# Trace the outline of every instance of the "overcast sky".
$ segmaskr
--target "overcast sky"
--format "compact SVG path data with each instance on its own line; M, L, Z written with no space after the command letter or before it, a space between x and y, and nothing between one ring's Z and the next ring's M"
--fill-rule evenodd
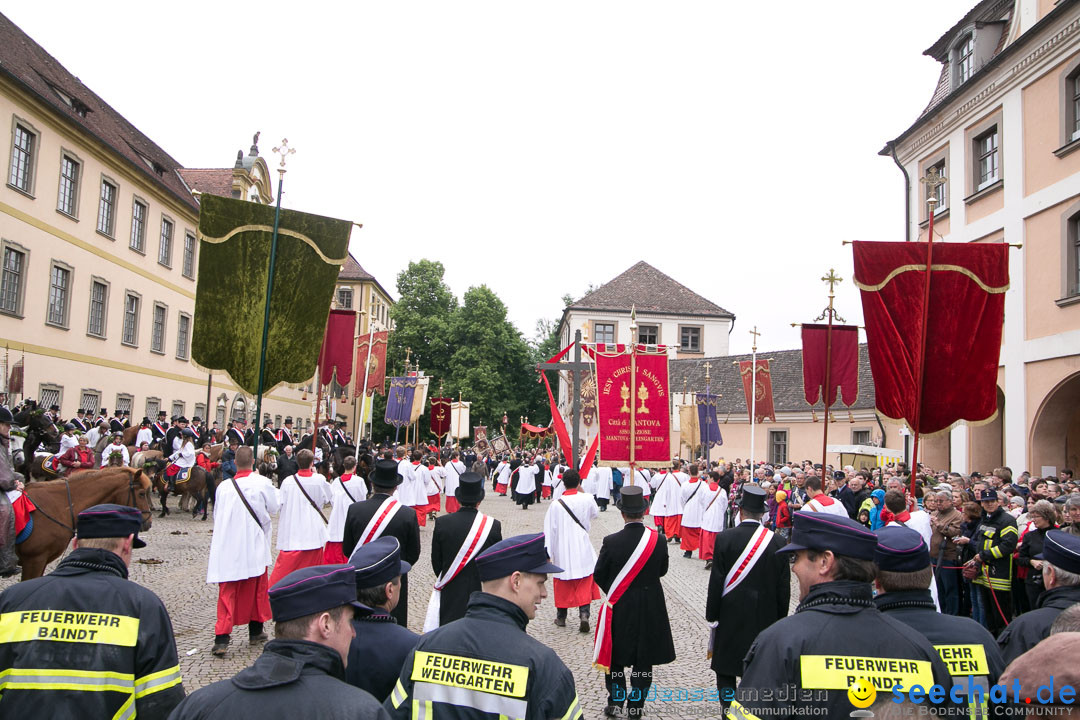
M811 320L827 303L821 276L834 266L842 278L836 306L851 323L861 320L858 294L851 282L851 250L841 239L903 240L903 176L879 150L915 120L930 98L941 65L921 53L963 16L976 0L726 2L722 0L486 2L463 0L259 4L220 2L22 3L2 10L81 80L186 167L229 167L259 129L261 154L274 166L271 149L285 136L297 150L285 179L284 206L363 222L352 235L351 252L390 292L407 261L426 257L444 262L448 284L460 296L469 286L485 282L507 303L511 320L530 338L538 318L558 318L564 293L577 297L643 259L736 315L731 352L749 352L751 326L758 325L764 350L798 347L798 333L789 322Z

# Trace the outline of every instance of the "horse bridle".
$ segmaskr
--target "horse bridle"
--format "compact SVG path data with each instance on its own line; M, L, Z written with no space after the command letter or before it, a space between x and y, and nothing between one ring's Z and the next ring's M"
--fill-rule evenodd
M52 516L39 507L35 506L35 511L40 513L46 518L59 525L75 536L76 532L75 527L77 522L74 511L69 482L68 478L62 478L65 485L71 523L70 526ZM129 495L130 507L137 507L136 502L135 475L133 474L129 480ZM139 511L143 518L144 523L150 519L151 511Z

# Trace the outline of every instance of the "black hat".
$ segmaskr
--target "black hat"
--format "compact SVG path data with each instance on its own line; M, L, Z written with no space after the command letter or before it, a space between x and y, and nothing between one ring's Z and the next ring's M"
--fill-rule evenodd
M193 416L192 420L194 423L198 423L201 422L201 418L198 416Z
M337 423L337 427L345 427L346 423L343 421L338 421Z
M833 478L838 481L846 479L846 474L840 470L836 470L833 474Z
M477 503L483 500L485 495L484 478L478 474L470 471L466 471L459 476L459 483L455 492L455 496L459 502L468 503Z
M163 418L167 416L167 415L166 411L162 410L161 409L158 413L158 418Z
M381 460L376 463L375 469L370 478L373 486L386 488L398 486L402 482L402 478L398 472L398 464L391 460Z
M286 417L284 421L284 425L289 425L293 424L293 418L291 417Z
M10 424L14 422L13 416L10 410L6 407L0 406L0 423L5 423Z
M930 567L931 561L928 549L919 531L900 526L881 527L877 532L877 547L874 553L874 562L880 570L895 572L916 572Z
M348 561L355 569L355 581L357 589L376 587L391 581L396 577L407 574L412 566L400 558L400 540L391 536L384 536L365 544L357 546Z
M1072 573L1080 573L1080 538L1062 530L1049 530L1045 536L1042 554L1036 555L1036 559L1042 559L1060 569Z
M137 508L115 504L98 504L79 513L76 528L76 536L81 539L104 538L125 538L129 535L134 535L132 548L144 548L146 543L137 537L143 523L142 514Z
M978 502L991 501L995 501L999 500L997 490L993 488L989 488L984 490L983 490L978 498Z
M623 513L632 514L637 514L642 513L647 509L648 504L644 497L643 490L640 486L628 485L623 487L621 494L621 500L618 506Z
M764 489L757 485L753 484L747 484L742 487L741 498L739 508L751 513L761 513L765 512L767 495Z
M487 581L509 576L516 571L540 574L553 573L561 573L563 569L551 563L545 544L544 532L534 534L513 536L493 545L476 558L476 563L481 581Z
M101 415L107 415L108 413L107 409L105 408L101 408L100 407L99 412Z
M784 553L810 549L817 550L828 550L840 555L873 561L877 545L877 536L863 525L846 517L842 517L821 513L799 512L793 514L793 524L790 543L777 552Z
M88 411L82 408L81 408L77 410L77 414L86 414Z
M141 422L141 425L150 425L151 423L150 419L149 418L144 416Z
M51 404L49 410L58 412L60 409L59 405L53 404L52 406Z
M273 585L268 592L274 622L286 621L347 605L363 607L356 599L355 568L348 564L307 567L290 573Z
M179 423L183 423L187 424L189 422L186 417L182 416L181 416L177 418L177 422Z
M178 421L179 417L180 416L174 415L170 417L170 422L175 423Z
M273 424L272 419L268 419L264 421L263 426L264 427L272 426Z

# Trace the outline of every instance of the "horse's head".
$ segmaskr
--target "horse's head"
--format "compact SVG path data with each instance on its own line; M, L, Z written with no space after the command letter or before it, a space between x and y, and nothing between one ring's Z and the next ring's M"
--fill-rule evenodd
M128 504L135 507L141 511L143 518L142 531L149 530L152 522L149 501L152 485L150 480L141 469L128 469L131 475L128 488L129 500Z

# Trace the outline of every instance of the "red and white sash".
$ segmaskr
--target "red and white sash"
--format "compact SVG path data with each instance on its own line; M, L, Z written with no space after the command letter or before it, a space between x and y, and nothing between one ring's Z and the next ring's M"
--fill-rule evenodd
M763 525L759 525L751 537L746 547L726 575L722 595L725 596L734 589L742 582L765 553L765 550L773 537L774 533Z
M489 516L478 512L462 545L455 556L447 572L437 578L429 603L423 631L425 633L438 628L440 624L441 596L442 589L458 575L473 558L486 541L494 524Z
M643 568L650 557L657 543L658 532L654 529L645 527L642 536L630 557L617 575L611 586L610 591L601 606L601 610L594 637L593 664L606 672L610 671L612 652L612 617L613 608Z
M398 500L392 497L388 497L379 507L369 522L360 536L360 541L353 550L355 554L356 549L380 537L382 533L386 530L390 520L402 506Z

